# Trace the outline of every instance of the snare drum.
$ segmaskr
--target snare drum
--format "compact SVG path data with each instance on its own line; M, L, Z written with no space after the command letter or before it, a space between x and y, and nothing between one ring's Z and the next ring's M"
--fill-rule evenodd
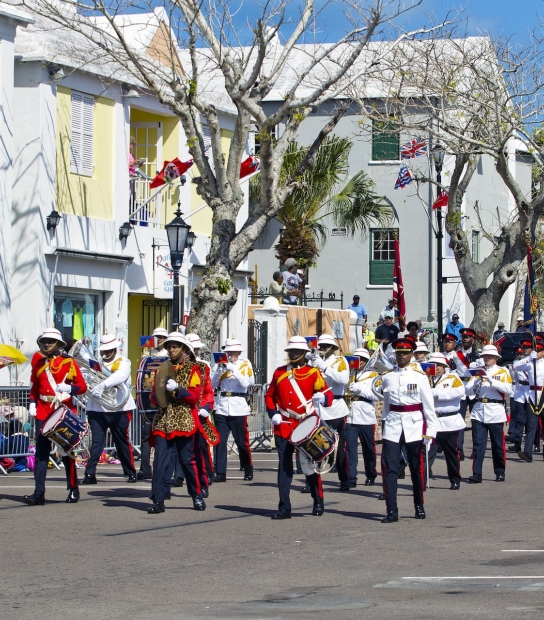
M290 440L294 445L308 456L313 462L319 462L326 458L334 451L337 439L336 433L328 426L316 415L310 415L300 422L291 434Z
M136 381L136 398L137 406L140 411L156 411L157 407L152 405L150 399L155 380L155 375L158 369L163 362L169 359L168 357L156 357L146 356L141 359L137 372Z
M89 431L89 426L69 409L65 406L61 406L55 410L51 416L45 422L42 429L42 434L52 441L58 444L65 452L70 453L75 450Z

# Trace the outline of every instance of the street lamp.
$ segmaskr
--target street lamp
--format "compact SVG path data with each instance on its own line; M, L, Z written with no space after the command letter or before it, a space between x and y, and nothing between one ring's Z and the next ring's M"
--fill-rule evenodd
M179 200L175 214L175 218L168 224L165 227L167 233L170 250L171 260L171 265L173 273L173 319L172 323L173 331L177 331L180 324L180 306L179 283L179 274L183 260L183 254L186 248L191 248L196 239L196 235L190 231L190 226L182 219L181 204Z
M443 260L443 250L442 246L443 242L442 213L441 208L436 209L437 223L437 229L436 233L437 243L437 315L438 341L439 349L442 348L443 320L443 278L442 274ZM442 181L441 176L444 161L445 151L443 146L438 142L431 150L431 155L434 165L438 184L437 191L437 199L441 191L440 186Z

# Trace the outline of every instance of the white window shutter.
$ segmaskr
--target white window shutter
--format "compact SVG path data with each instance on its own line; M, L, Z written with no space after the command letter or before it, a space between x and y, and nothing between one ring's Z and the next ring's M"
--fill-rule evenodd
M71 142L70 147L71 159L70 164L71 172L87 176L93 176L93 154L94 132L94 97L89 95L77 92L72 92L71 115Z
M206 155L209 161L210 166L213 173L215 174L215 168L212 150L211 147L211 136L210 131L208 125L202 125L202 135L205 148L207 148Z
M82 153L81 160L82 174L92 176L93 174L93 154L94 132L94 108L95 102L94 97L86 95L83 97L82 134Z

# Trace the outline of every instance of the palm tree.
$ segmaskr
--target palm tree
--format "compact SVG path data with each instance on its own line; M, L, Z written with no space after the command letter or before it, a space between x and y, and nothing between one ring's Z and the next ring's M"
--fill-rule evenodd
M382 227L390 225L393 213L390 204L382 197L375 194L373 182L362 170L346 181L349 171L348 159L352 144L349 139L333 136L324 140L317 153L314 164L302 175L300 187L293 192L282 207L277 218L285 227L276 248L276 257L283 263L289 257L295 258L301 268L313 265L327 237L327 227L323 221L330 216L335 226L345 227L349 237L366 237L371 225ZM292 141L285 156L280 179L285 182L290 179L309 150ZM259 177L255 175L250 181L250 207L259 203L260 185Z

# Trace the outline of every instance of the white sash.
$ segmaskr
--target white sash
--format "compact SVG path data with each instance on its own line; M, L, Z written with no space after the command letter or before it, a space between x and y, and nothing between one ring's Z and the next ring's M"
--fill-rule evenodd
M48 381L55 394L52 403L58 406L63 402L71 397L70 393L65 392L61 392L57 393L57 388L58 386L51 372L50 367L48 362L46 362L46 366L45 371Z
M287 369L289 373L289 380L293 389L293 390L299 399L300 403L307 411L303 414L298 414L289 410L290 415L291 414L297 417L295 418L301 420L310 415L316 413L314 406L312 401L307 401L302 392L294 376L294 372L292 370L290 365L288 365Z

